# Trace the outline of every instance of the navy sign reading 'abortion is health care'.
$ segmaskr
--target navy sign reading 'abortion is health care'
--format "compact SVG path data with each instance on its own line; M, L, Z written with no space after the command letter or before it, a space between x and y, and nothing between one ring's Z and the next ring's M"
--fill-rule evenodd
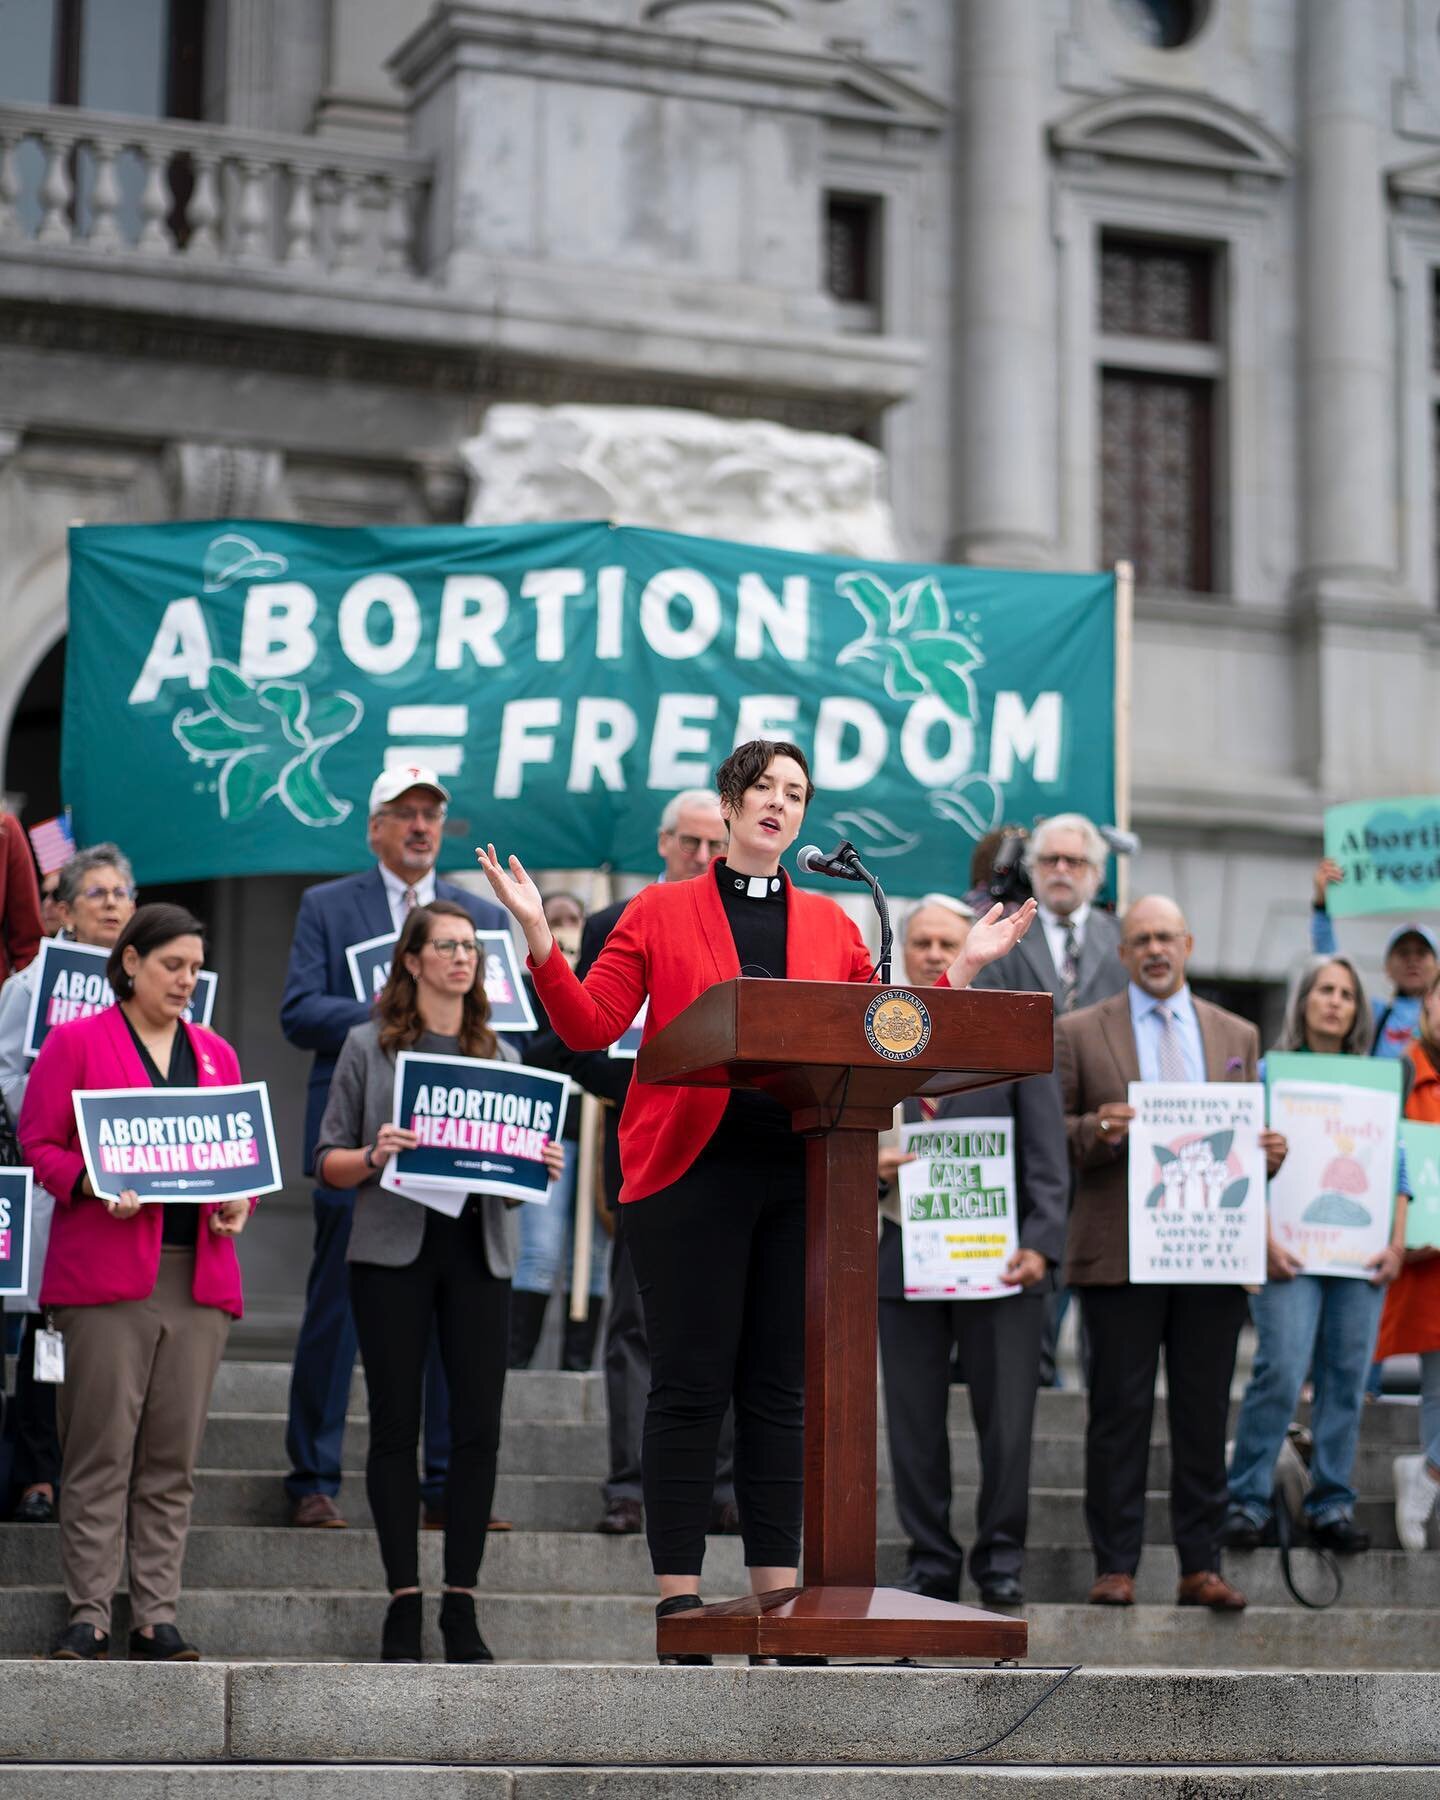
M81 1145L92 1189L101 1197L116 1197L129 1190L145 1201L204 1203L265 1194L282 1186L267 1090L263 1082L226 1087L92 1090L75 1092L74 1104Z
M497 1032L534 1032L538 1025L520 974L514 943L506 930L476 931L475 935L485 959L484 987L490 1010L488 1023ZM356 998L368 1004L374 1000L388 980L398 933L391 932L346 947L346 957Z
M567 1091L566 1078L511 1063L404 1051L397 1054L393 1114L396 1122L418 1134L418 1147L391 1157L381 1180L386 1189L427 1202L425 1190L445 1189L458 1196L470 1191L483 1191L524 1200L546 1202L550 1177L543 1161L544 1147L563 1133Z
M115 997L105 973L109 950L51 938L42 940L26 1026L24 1045L26 1056L36 1058L47 1034L56 1026L114 1006ZM200 971L191 1004L182 1015L186 1021L208 1026L213 1012L218 979L213 971Z
M975 840L1003 821L1078 809L1100 820L1114 817L1115 578L825 557L593 523L497 527L327 528L282 523L213 521L72 529L62 783L80 841L114 837L147 883L248 874L351 871L366 861L365 798L382 765L429 766L453 793L440 867L473 869L472 844L489 839L535 868L654 869L656 814L676 790L705 786L735 743L761 735L795 740L809 756L818 796L806 829L819 842L848 837L893 892L921 894L936 885L936 856L965 869Z
M0 1296L24 1293L28 1287L29 1255L33 1191L33 1174L29 1168L0 1168Z

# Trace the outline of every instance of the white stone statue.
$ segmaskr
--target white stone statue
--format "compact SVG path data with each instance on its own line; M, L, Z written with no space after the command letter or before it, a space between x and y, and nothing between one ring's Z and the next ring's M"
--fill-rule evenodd
M800 552L851 555L871 561L898 557L893 518L882 495L884 459L878 452L846 436L795 430L763 420L732 420L690 410L624 406L497 404L488 409L480 435L460 445L473 482L467 524L503 524L592 519L752 543Z

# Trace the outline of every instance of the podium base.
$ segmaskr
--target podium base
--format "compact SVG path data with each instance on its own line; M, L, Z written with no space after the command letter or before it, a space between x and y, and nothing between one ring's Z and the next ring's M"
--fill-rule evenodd
M1028 1626L1024 1620L971 1607L934 1600L893 1588L819 1586L781 1589L673 1614L657 1622L657 1654L699 1653L774 1656L942 1657L993 1660L1022 1659L1028 1652Z

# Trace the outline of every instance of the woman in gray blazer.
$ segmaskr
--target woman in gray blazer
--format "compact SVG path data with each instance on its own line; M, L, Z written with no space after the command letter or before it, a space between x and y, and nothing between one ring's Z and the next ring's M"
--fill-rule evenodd
M382 1661L422 1660L418 1548L419 1489L417 1459L425 1359L435 1329L450 1390L451 1457L447 1487L441 1630L447 1662L493 1662L476 1622L474 1594L494 1489L507 1354L510 1285L517 1237L509 1203L494 1194L472 1193L457 1219L378 1186L388 1156L416 1145L415 1134L392 1121L396 1052L403 1050L518 1061L518 1053L492 1031L474 922L459 904L440 899L413 910L399 937L388 982L377 999L374 1020L350 1030L337 1064L315 1151L316 1174L326 1187L357 1190L348 1254L352 1305L367 1387L371 1435L365 1475L391 1598L382 1633ZM553 1176L563 1167L563 1147L551 1142L544 1155Z

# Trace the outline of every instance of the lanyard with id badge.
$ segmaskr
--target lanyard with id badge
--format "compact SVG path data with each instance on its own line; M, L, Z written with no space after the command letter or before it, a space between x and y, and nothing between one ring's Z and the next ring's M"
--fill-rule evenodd
M36 1382L51 1384L63 1384L65 1376L65 1352L63 1335L55 1327L53 1313L47 1310L43 1327L34 1333L33 1377Z

